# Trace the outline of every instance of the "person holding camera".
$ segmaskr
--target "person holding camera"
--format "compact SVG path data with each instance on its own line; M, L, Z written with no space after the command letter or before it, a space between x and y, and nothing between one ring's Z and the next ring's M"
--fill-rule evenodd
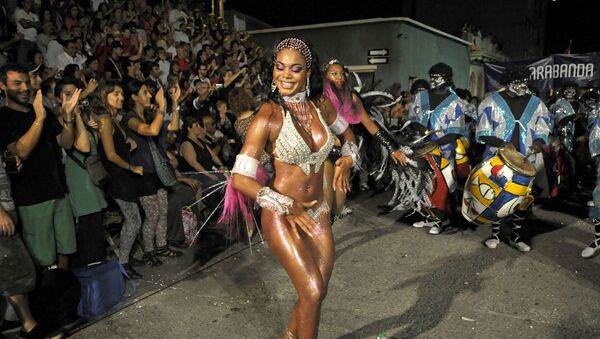
M65 162L66 183L69 190L69 198L74 216L76 217L78 226L76 236L78 250L75 261L77 266L101 262L106 259L106 250L104 242L104 231L102 213L102 209L108 207L100 182L94 182L99 178L92 178L90 172L93 168L93 160L99 161L97 149L97 136L87 129L82 114L81 109L89 105L88 101L80 100L74 111L74 115L76 130L76 136L72 150L66 152L67 156ZM64 101L71 99L79 90L77 80L65 78L59 81L55 87L55 95L61 105Z

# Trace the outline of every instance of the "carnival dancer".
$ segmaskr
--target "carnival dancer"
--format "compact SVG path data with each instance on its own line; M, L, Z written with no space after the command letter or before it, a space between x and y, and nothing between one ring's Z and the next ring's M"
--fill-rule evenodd
M581 256L584 258L592 258L600 249L600 157L597 156L600 155L600 107L596 103L590 110L590 115L596 117L590 128L589 139L589 151L594 159L597 173L596 181L596 185L593 192L593 200L589 210L589 218L591 219L595 234L594 241L582 251Z
M262 206L261 223L263 232L273 253L289 275L299 295L283 338L317 338L321 304L326 295L334 261L334 245L329 217L330 209L324 198L323 188L324 184L323 163L332 149L334 139L331 130L343 140L342 157L337 160L333 184L336 190L348 190L348 171L357 160L357 149L354 136L336 113L329 100L322 95L322 82L316 57L307 43L297 38L287 38L280 41L274 48L272 91L269 100L262 104L247 132L243 148L237 157L233 170L233 187ZM256 172L261 154L265 148L274 155L274 176L269 185L263 186L256 179Z
M347 71L342 62L336 59L332 59L322 67L324 78L323 95L328 98L336 111L343 121L346 126L362 124L369 134L373 135L375 139L381 146L385 147L390 154L393 161L404 167L407 163L407 157L395 144L388 134L377 125L371 118L365 109L358 94L350 86L347 77ZM329 186L327 194L333 195L328 200L332 206L332 213L335 215L347 210L344 206L346 195L345 191L337 190L334 195L332 188ZM328 160L325 164L325 175L328 179L333 177L333 166ZM355 135L359 134L354 129Z
M436 131L431 139L439 146L439 150L431 154L428 159L435 172L435 181L434 190L430 196L432 206L427 211L425 220L416 222L412 225L417 228L430 227L429 234L440 234L449 223L449 217L452 211L451 196L456 187L455 163L456 145L456 139L465 135L465 113L468 108L465 102L457 96L453 89L452 74L452 68L445 63L437 63L429 69L430 83L430 89L416 93L413 99L409 113L409 118L415 128L422 130Z
M497 149L503 147L515 149L528 158L534 166L536 161L536 154L542 151L543 145L548 143L549 125L548 110L543 102L537 97L530 94L527 85L531 71L524 66L516 65L509 65L503 75L504 88L492 94L481 102L478 108L478 123L476 131L476 140L481 143L485 143L487 147L484 153L483 160L493 156ZM512 218L512 233L509 244L522 252L530 252L530 247L521 237L522 225L529 210L515 212ZM488 248L496 248L499 243L500 223L494 223L492 227L492 236L484 242Z

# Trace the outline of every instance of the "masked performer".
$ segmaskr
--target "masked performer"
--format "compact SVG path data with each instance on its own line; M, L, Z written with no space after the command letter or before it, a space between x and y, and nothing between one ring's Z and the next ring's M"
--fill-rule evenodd
M594 159L592 159L589 150L589 132L596 119L597 107L600 98L597 91L593 90L589 90L582 94L579 101L580 103L575 120L574 150L573 154L576 164L575 168L576 172L575 176L577 180L578 188L584 188L591 185L596 174Z
M347 73L343 64L338 59L333 59L323 66L323 70L325 78L324 84L323 95L328 98L337 112L343 120L344 125L355 125L362 124L369 134L373 135L380 145L390 152L392 160L403 166L407 164L407 157L401 150L396 148L395 144L390 137L373 122L363 106L360 97L350 86L347 77ZM335 202L332 204L334 213L339 213L344 210L345 192L339 190L335 192L335 196L329 199ZM330 162L326 162L325 172L325 176L329 178L333 178L333 167ZM331 189L327 193L332 194Z
M478 108L478 123L476 133L476 141L487 144L483 159L491 157L497 149L503 147L515 149L529 158L532 164L535 164L535 153L539 153L548 141L549 128L548 123L548 110L542 101L537 97L529 94L527 84L530 74L530 70L523 66L511 66L507 67L503 77L504 89L494 93L482 101ZM531 247L521 239L522 226L526 215L525 211L515 213L512 218L512 234L510 240L512 246L523 252L528 252ZM492 227L492 235L484 244L489 248L496 248L499 243L500 223L495 223Z
M593 203L589 210L589 216L593 224L595 236L593 242L588 247L583 250L581 254L583 258L592 258L600 248L600 157L597 156L600 155L600 106L591 104L593 105L590 109L589 116L596 116L590 128L589 139L589 151L594 159L597 173L596 181L596 185L593 192Z
M354 136L336 113L328 99L322 95L322 81L318 67L318 62L311 49L304 41L294 38L286 38L277 44L274 50L272 91L269 100L262 104L247 132L243 148L237 157L233 170L233 186L262 207L261 218L262 229L273 253L289 275L299 296L283 338L317 338L321 304L326 295L334 261L334 245L329 217L330 209L324 198L323 188L324 184L323 163L331 151L334 140L333 132L343 141L342 156L337 160L333 186L338 190L348 190L347 174L356 159L357 149ZM255 178L260 156L265 148L274 155L274 177L268 186L261 185Z
M575 121L576 115L579 105L576 97L578 86L572 82L568 82L562 87L558 100L550 106L549 113L549 124L550 130L556 138L550 150L552 157L548 162L549 168L548 172L550 181L550 196L554 198L564 196L572 185L572 178L575 171L575 161L572 155L575 139L574 140L576 126Z
M430 79L430 89L416 93L412 101L409 118L417 129L435 131L432 140L440 147L427 158L435 172L434 185L434 190L430 196L432 207L428 209L426 219L413 224L414 227L431 227L429 234L439 234L449 222L449 218L452 209L450 196L456 187L456 178L454 169L456 150L456 140L465 134L465 112L467 108L466 103L458 97L452 88L452 68L444 63L439 63L432 66L429 71Z

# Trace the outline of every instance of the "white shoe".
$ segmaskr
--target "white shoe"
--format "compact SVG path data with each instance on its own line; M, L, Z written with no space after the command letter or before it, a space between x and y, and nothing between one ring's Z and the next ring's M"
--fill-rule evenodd
M524 242L520 241L515 243L515 242L511 240L509 243L511 246L524 253L527 252L529 252L531 249L529 245L528 245Z
M437 225L437 221L433 220L426 219L426 220L416 222L411 225L416 228L431 227Z
M433 235L437 235L441 233L442 233L445 228L450 222L451 221L447 219L440 222L441 221L436 221L436 225L432 226L428 233Z
M497 248L498 244L500 243L499 239L495 238L490 238L485 241L485 246L491 249L493 249Z
M342 218L348 215L353 213L353 209L348 207L344 207L341 213L340 214L340 218Z
M600 246L594 247L589 246L582 251L581 254L582 257L587 259L593 257L596 253L596 252L600 251Z
M432 226L428 233L433 235L437 235L441 233L442 228L440 226L436 225L434 226Z

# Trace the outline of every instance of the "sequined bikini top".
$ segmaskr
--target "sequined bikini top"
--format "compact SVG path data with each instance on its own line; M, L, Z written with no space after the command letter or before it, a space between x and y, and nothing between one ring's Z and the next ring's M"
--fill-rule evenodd
M275 154L277 159L285 163L299 166L307 176L310 174L310 166L315 164L315 173L317 173L333 148L334 140L330 131L322 117L320 110L313 104L316 110L318 118L327 132L327 141L317 152L313 152L299 133L294 124L292 119L291 112L287 112L283 111L283 124L279 134L275 142Z

